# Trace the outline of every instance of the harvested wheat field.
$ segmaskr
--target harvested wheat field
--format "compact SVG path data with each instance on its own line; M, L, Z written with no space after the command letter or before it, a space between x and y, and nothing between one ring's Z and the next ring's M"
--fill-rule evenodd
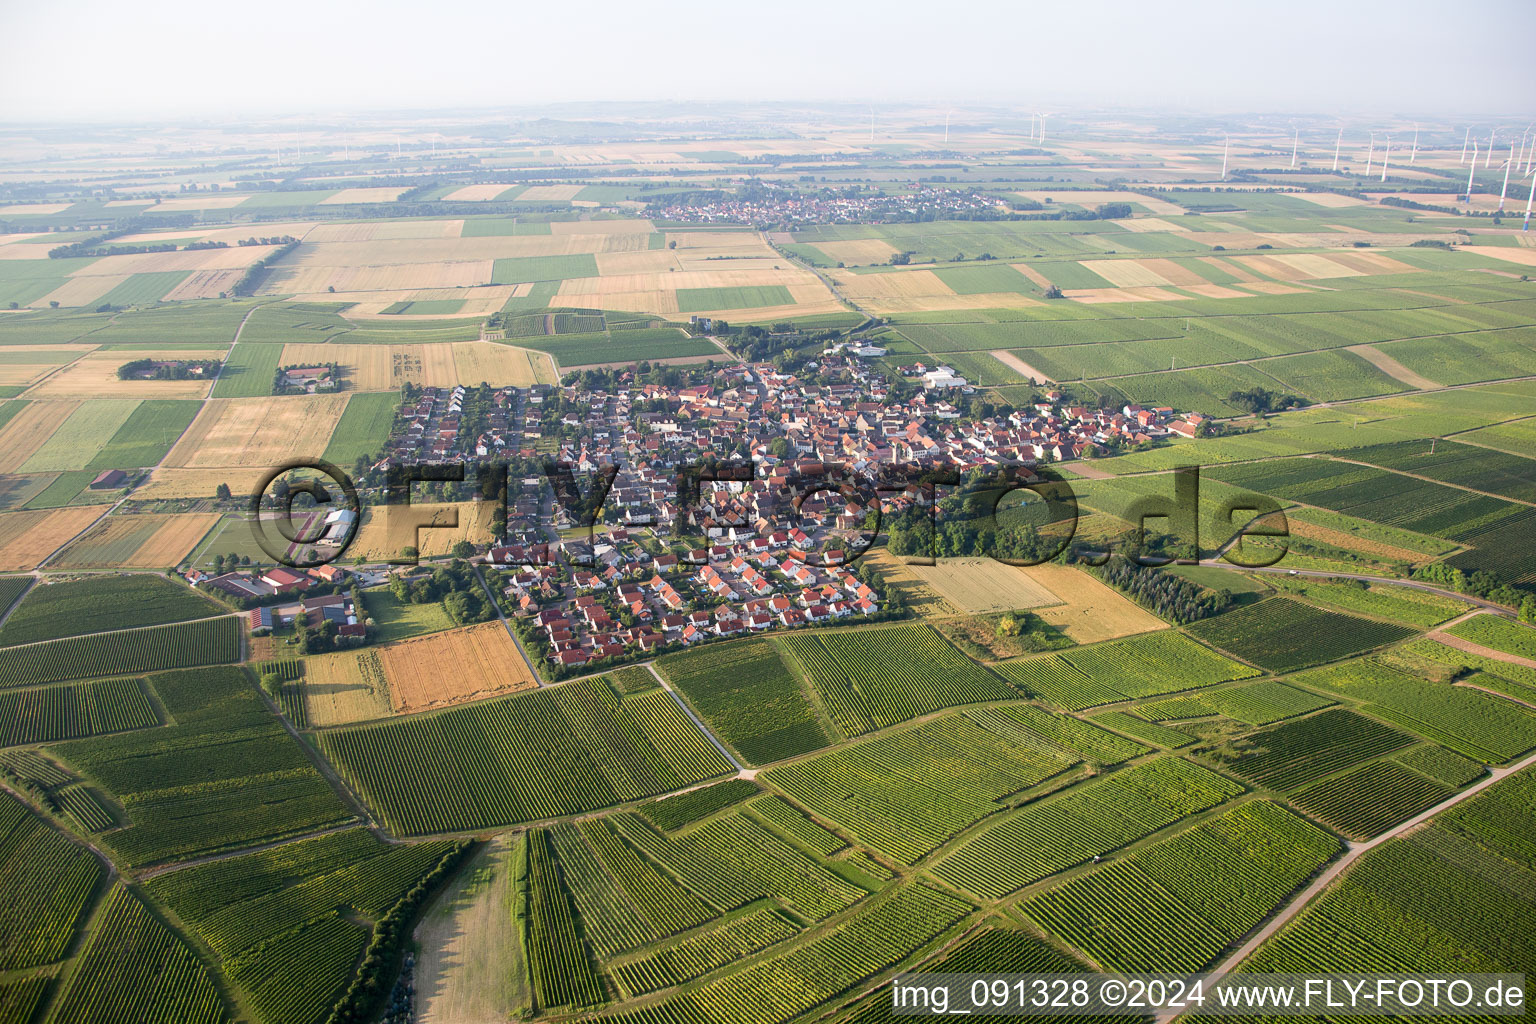
M0 514L0 571L29 571L36 568L41 561L102 515L102 508L85 506L44 510L5 512Z
M1112 221L1118 226L1130 231L1138 233L1159 232L1190 232L1190 227L1154 217L1144 217L1132 219L1119 219Z
M220 518L219 513L116 515L109 516L63 550L51 564L63 569L116 567L156 569L176 566L191 552Z
M454 262L340 266L310 265L279 269L261 290L262 295L275 295L339 292L367 292L403 290L468 288L491 284L492 278L492 260L481 259Z
M128 281L132 275L77 276L68 278L60 285L29 304L31 308L44 309L55 303L63 307L78 307L94 303L118 286Z
M178 301L220 297L228 293L244 274L244 271L236 269L195 271L163 296L163 301Z
M909 565L908 569L952 604L964 611L973 614L1035 608L1060 603L1060 599L1038 581L1028 576L1023 568L1008 565L990 558L971 559L941 559L933 566Z
M558 376L548 354L489 342L464 342L452 344L452 348L457 381L467 386L473 386L485 381L494 387L511 386L525 387L537 383L558 383Z
M312 456L324 450L346 404L347 395L328 395L239 399L215 399L205 402L196 419L161 464L170 468L203 469L229 467L244 469L269 469L285 461Z
M585 186L578 185L532 185L517 197L518 201L537 202L551 202L568 201L575 198Z
M391 713L388 689L380 662L379 648L325 654L304 659L302 689L311 725L319 727L337 726L386 717Z
M490 183L465 186L443 196L443 201L456 202L482 202L494 200L500 195L515 186L504 183Z
M124 363L143 358L166 360L177 359L203 359L222 360L227 352L223 349L172 351L95 352L84 356L48 377L28 392L26 398L67 398L87 395L96 398L141 398L170 399L203 398L210 389L210 379L168 380L119 379L117 371Z
M388 186L384 187L359 187L343 189L338 192L319 201L316 205L341 205L394 202L406 188L397 186Z
M347 554L371 560L386 560L398 557L403 547L417 547L421 557L446 556L455 542L464 539L481 545L491 541L490 522L496 505L491 501L477 502L441 503L414 502L409 506L370 506L364 510L358 533Z
M459 237L464 221L456 219L430 220L415 218L401 221L333 222L316 225L302 236L306 244L348 242L364 242L379 239L430 239Z
M1160 287L1129 287L1125 288L1067 289L1063 293L1066 298L1086 304L1133 302L1177 302L1185 297Z
M1016 569L1056 596L1062 604L1038 608L1033 612L1046 622L1061 629L1075 642L1083 644L1166 628L1168 624L1082 570L1054 563Z
M0 428L0 473L13 473L36 452L80 406L80 401L43 401L29 403Z
M270 471L270 467L255 466L251 467L228 467L213 469L173 469L161 467L153 469L148 481L134 490L134 499L157 500L208 497L215 496L219 484L227 484L236 496L248 495L261 483Z
M122 276L139 273L233 269L243 269L276 251L276 246L233 246L222 248L105 256L74 272L71 277Z
M500 621L492 621L386 644L377 649L388 685L392 708L399 713L410 713L509 693L536 687L537 680Z
M555 235L587 235L594 234L617 235L643 235L648 236L656 230L651 221L643 219L613 219L604 220L554 221L550 223L551 233Z

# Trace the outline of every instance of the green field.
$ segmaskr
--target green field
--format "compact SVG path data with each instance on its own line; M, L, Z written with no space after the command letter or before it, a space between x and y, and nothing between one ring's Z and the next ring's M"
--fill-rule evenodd
M586 811L659 793L728 772L730 763L701 735L666 692L658 690L620 698L601 680L590 680L380 725L321 733L319 745L392 829L408 834L475 829ZM473 761L463 761L464 751L477 751Z
M257 344L244 340L231 348L219 373L212 392L212 398L245 398L271 395L273 391L273 380L280 362L282 350L277 344ZM307 340L296 337L293 341Z
M201 406L197 401L146 399L140 403L84 469L97 472L113 468L153 467L160 462L194 419Z
M137 574L117 576L97 576L69 582L51 582L33 588L0 628L0 647L64 638L98 630L105 621L115 630L218 616L227 610L186 586L155 575Z
M549 353L564 367L606 363L627 363L645 360L693 357L713 357L724 363L727 359L716 346L704 339L691 339L675 328L641 328L604 334L590 333L516 339L516 346Z
M349 472L357 458L379 454L389 436L399 399L395 392L349 394L346 406L322 456L327 461Z
M594 257L590 254L498 259L493 264L492 283L502 285L516 284L528 282L557 282L565 279L597 277L599 273Z
M94 399L83 402L21 467L21 472L34 473L85 469L125 425L140 403L138 399Z
M750 309L794 305L794 300L788 289L781 285L751 286L688 288L677 289L676 293L679 312L690 313L718 310Z
M175 724L158 728L63 743L50 749L79 772L111 793L128 811L130 826L105 834L101 840L126 864L141 866L252 845L341 824L353 816L269 710L246 672L230 666L154 674L148 681Z
M708 723L717 736L749 763L766 763L821 748L831 741L801 683L786 665L775 643L764 639L754 639L665 657L658 666Z
M1188 627L1189 633L1269 671L1284 672L1353 655L1407 637L1413 632L1410 628L1325 610L1291 600L1279 598L1238 609L1216 618L1203 620Z

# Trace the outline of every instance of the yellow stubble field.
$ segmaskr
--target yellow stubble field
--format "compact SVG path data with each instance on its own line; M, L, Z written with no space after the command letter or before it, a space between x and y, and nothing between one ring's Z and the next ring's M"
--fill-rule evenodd
M412 713L529 689L537 686L537 680L500 621L486 622L383 645L377 651L388 684L392 709L400 713Z
M103 514L103 508L92 506L78 506L46 510L18 511L0 513L0 571L30 571L53 552Z
M225 355L225 349L111 352L95 352L85 355L50 375L26 394L27 398L66 398L86 396L98 398L133 398L181 399L205 397L211 387L208 378L181 380L120 380L117 375L118 368L128 362L143 358L154 359L221 360Z
M82 403L74 400L30 402L0 428L0 473L14 472L41 447Z
M346 404L347 395L330 395L239 399L215 399L205 402L194 422L162 463L164 467L182 469L208 469L229 467L252 470L271 467L288 460L312 456L324 450Z

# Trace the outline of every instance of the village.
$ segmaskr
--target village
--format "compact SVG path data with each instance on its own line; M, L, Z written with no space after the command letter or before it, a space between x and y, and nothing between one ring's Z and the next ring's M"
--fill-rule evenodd
M872 543L877 514L898 514L926 498L920 483L888 484L890 472L945 468L962 474L1004 466L1031 467L1074 460L1171 437L1193 437L1206 421L1198 414L1177 415L1172 407L1090 409L1051 389L1026 408L985 407L990 415L967 415L982 407L977 391L949 366L919 362L898 367L898 387L869 358L885 354L877 346L835 345L792 373L769 363L740 363L694 374L677 385L643 382L635 369L617 373L617 387L552 386L408 389L388 445L369 471L381 476L404 464L465 465L465 483L446 498L470 497L475 468L490 461L508 465L505 529L456 550L479 565L502 611L557 675L741 633L882 616L887 607L877 577L863 572L855 557ZM340 637L361 638L367 631L342 595L303 596L311 587L340 592L348 571L329 563L310 570L239 568L193 580L255 607L252 628L280 628L296 617L336 621ZM339 509L307 518L302 531L320 533L311 554L342 556L355 513ZM563 495L549 477L550 464L588 481ZM371 582L430 571L413 566L373 566ZM686 467L711 467L692 494L679 485ZM878 492L847 484L887 479Z

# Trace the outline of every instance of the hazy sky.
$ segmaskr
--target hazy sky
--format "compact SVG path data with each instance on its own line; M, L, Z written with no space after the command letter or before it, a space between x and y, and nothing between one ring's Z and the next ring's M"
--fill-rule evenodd
M1054 104L1083 103L1236 112L1521 114L1535 104L1533 62L1522 51L1536 26L1536 2L1489 0L1475 4L1421 0L1282 0L1272 3L979 0L855 3L827 0L615 2L258 0L250 4L181 0L79 0L59 6L35 0L0 0L0 121L269 113L294 114L393 108L493 107L589 100L759 100Z

